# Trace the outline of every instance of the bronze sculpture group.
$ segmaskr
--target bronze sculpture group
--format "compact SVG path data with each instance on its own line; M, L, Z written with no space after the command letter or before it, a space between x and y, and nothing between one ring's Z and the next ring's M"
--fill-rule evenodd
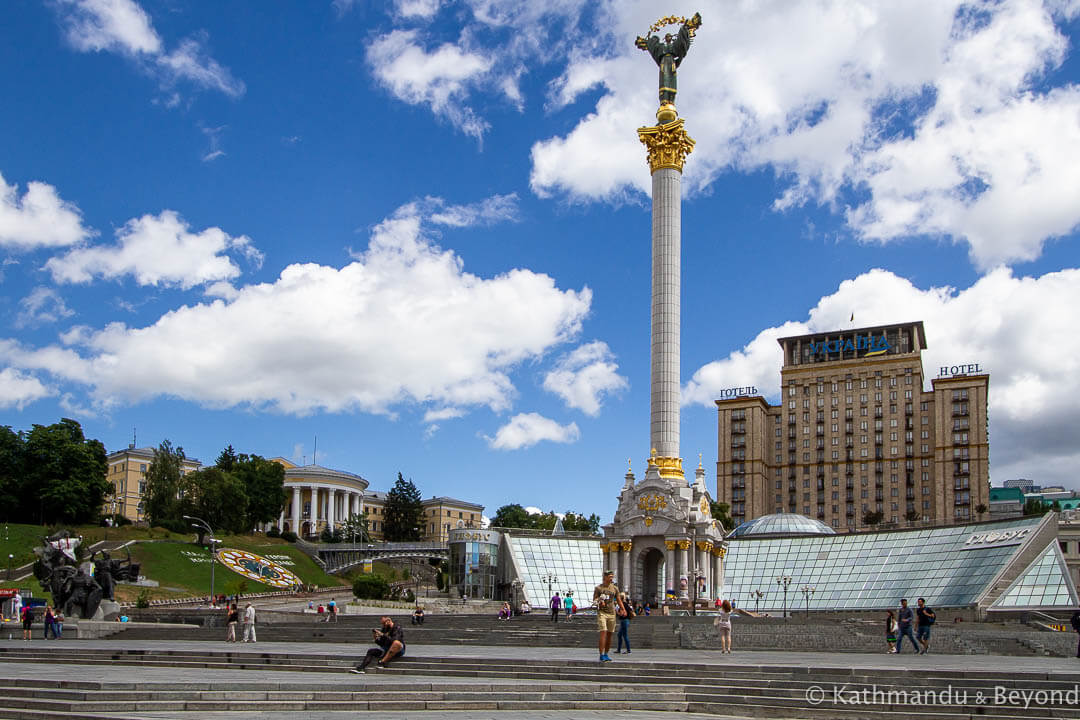
M34 550L39 557L34 566L34 574L43 588L48 588L52 596L53 603L66 617L89 619L93 618L102 600L115 600L115 586L118 581L137 581L140 565L131 561L130 552L124 560L113 559L107 551L91 553L90 562L93 568L93 575L89 574L78 564L52 543L70 536L66 530L44 538L43 546Z

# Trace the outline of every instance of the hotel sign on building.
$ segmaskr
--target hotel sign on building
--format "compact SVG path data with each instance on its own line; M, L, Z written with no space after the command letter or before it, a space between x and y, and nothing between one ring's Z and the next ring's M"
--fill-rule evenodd
M922 321L779 338L783 354L780 394L776 405L755 394L723 391L717 397L718 417L717 498L730 505L736 523L779 512L804 514L836 529L855 530L865 528L978 520L980 506L989 506L987 417L989 376L975 363L944 367L927 389L921 354L927 345Z

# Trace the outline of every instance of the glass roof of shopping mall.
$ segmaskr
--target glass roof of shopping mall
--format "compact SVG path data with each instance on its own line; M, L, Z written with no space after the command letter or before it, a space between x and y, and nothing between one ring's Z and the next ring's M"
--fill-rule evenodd
M1050 544L1006 590L990 607L997 609L1004 609L1024 607L1070 607L1077 605L1075 592L1070 592L1069 584L1065 578L1069 576L1064 560L1056 544Z
M578 608L591 606L593 589L602 582L602 552L597 538L541 537L516 537L509 534L508 539L517 575L524 583L523 590L528 601L534 607L546 608L552 594L557 591L564 596L567 590L573 591ZM549 595L548 574L552 576Z
M834 530L820 521L803 515L792 513L780 513L762 516L745 522L737 526L727 537L734 538L755 535L759 536L768 535L808 535L812 534L829 535L835 534Z
M784 605L784 587L776 578L790 577L786 601L787 608L829 609L868 609L897 607L900 599L924 597L930 606L955 607L974 605L990 588L990 584L1034 535L1043 517L1030 517L999 523L836 535L736 538L730 541L725 563L725 586L722 594L747 610L780 611ZM996 610L1038 598L1038 605L1046 599L1055 604L1067 595L1071 604L1077 603L1075 586L1060 570L1065 565L1055 542L1051 542L1036 564L1005 605L995 605ZM756 590L764 593L758 602L752 595ZM813 588L814 592L804 594L802 588Z

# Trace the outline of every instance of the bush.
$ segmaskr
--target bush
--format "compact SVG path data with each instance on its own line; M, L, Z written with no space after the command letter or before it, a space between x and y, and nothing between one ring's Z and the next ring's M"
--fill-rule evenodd
M137 597L136 602L136 608L150 608L150 603L149 590L143 589Z
M380 577L373 575L362 575L354 580L352 590L355 597L362 599L384 599L389 595L390 587L388 583Z
M280 537L281 533L278 527L276 525L270 527L265 533L267 537L274 538Z
M295 533L289 530L286 530L280 534L280 537L288 542L293 543L297 541L298 537Z

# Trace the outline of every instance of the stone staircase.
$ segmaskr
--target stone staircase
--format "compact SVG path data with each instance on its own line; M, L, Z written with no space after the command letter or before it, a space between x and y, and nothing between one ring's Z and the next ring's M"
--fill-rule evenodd
M573 621L553 623L543 616L523 616L504 622L493 617L472 615L429 615L424 626L411 626L404 611L395 617L404 622L407 643L419 645L467 645L586 648L596 645L594 616L580 616ZM733 629L734 648L745 650L768 650L884 653L887 647L878 625L869 621L807 622L800 618L740 618ZM1051 655L1068 658L1075 654L1075 638L1072 633L1041 632L1019 623L964 623L956 625L939 625L933 630L932 653L951 655ZM378 620L373 616L340 616L338 623L324 623L315 616L292 613L263 613L257 629L259 640L279 642L366 642ZM652 616L636 618L631 624L630 636L633 649L719 649L719 636L711 617L674 617ZM215 641L224 640L223 614L196 610L175 610L166 614L134 615L134 620L159 619L160 624L143 622L116 626L115 640L166 640L176 636L174 623L186 624L184 639Z
M520 660L509 649L504 657L406 657L375 674L358 676L346 673L353 660L340 654L230 650L103 649L72 644L0 646L0 662L167 668L177 671L198 670L199 681L140 681L138 671L123 681L12 678L0 669L0 717L43 720L58 718L146 718L146 713L159 712L174 718L195 718L209 712L266 713L385 710L388 693L393 693L395 709L410 711L516 711L541 710L551 712L581 710L707 713L741 717L796 718L885 718L927 720L1037 720L1080 718L1076 688L1080 672L1015 671L1007 675L975 670L815 667L755 664L748 656L728 658L725 664L620 661L603 665L589 660ZM1033 703L994 701L1012 689L1045 694ZM235 672L227 679L214 679L216 671L289 671L279 682L266 672L252 672L251 680L237 680ZM296 672L310 673L310 679L296 679Z

